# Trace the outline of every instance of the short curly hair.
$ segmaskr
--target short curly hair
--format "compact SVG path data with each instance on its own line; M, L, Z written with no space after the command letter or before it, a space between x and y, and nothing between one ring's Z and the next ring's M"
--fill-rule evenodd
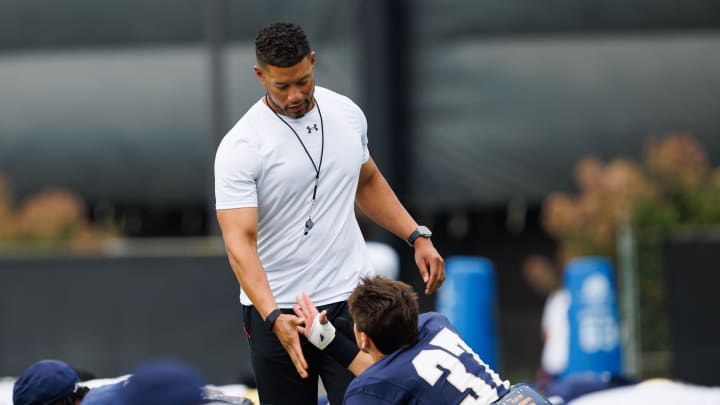
M286 22L275 22L260 29L256 37L255 43L257 63L261 66L290 67L295 65L309 55L311 51L308 39L302 28L297 24Z
M416 294L411 286L403 282L389 279L380 276L364 277L348 298L349 311L358 331L365 332L372 340L379 351L384 354L389 354L402 347L407 347L413 344L418 338L418 324L419 308Z

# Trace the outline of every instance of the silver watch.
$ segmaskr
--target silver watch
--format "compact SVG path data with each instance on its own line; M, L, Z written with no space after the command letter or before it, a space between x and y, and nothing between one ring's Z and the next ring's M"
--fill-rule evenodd
M428 227L420 225L406 240L406 242L410 247L414 246L415 241L420 237L430 238L432 235L432 233Z

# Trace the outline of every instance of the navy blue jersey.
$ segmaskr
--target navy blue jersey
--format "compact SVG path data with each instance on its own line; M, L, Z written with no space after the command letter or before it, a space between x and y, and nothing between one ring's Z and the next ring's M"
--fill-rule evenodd
M345 394L344 405L393 404L442 404L487 405L506 394L509 388L509 382L501 380L499 376L484 363L460 337L457 332L443 315L431 312L420 315L418 324L419 342L408 348L397 350L371 366L352 381Z

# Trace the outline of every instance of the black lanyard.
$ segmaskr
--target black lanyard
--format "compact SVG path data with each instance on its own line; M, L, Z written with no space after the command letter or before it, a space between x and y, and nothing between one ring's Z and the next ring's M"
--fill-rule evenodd
M304 235L307 235L314 225L312 218L313 213L316 201L317 190L319 181L321 167L324 154L324 127L322 114L317 100L313 97L314 102L319 114L321 126L321 153L319 161L317 165L300 137L293 127L286 121L272 108L268 99L268 95L266 93L266 103L271 110L294 134L301 145L312 164L315 171L315 178L310 211L308 217L308 219L305 224Z

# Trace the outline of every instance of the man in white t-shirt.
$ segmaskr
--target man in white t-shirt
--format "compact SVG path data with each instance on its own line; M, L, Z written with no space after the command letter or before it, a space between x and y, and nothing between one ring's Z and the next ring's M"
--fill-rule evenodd
M544 344L542 354L541 365L546 372L555 377L561 375L567 367L569 346L569 325L568 314L570 303L570 294L566 289L560 288L550 293L544 306L541 325L544 339Z
M524 278L531 287L539 294L547 297L543 309L541 328L543 345L541 360L541 368L538 373L536 384L541 391L545 389L550 382L562 374L567 367L569 346L569 323L568 314L570 302L569 292L563 288L560 273L552 262L546 257L539 255L532 255L525 260L522 270Z
M301 27L291 23L273 23L261 29L256 37L257 77L267 93L244 115L222 140L215 159L215 186L217 215L231 266L240 285L244 329L247 338L261 402L275 404L310 404L317 400L317 378L321 377L331 403L339 404L352 376L345 368L358 353L357 347L344 348L344 361L338 362L300 338L296 328L302 321L291 312L295 296L306 290L321 310L327 310L331 320L349 317L346 300L362 276L372 272L354 210L355 203L373 221L414 246L415 258L429 294L437 290L445 279L444 262L430 240L430 231L416 222L401 204L369 155L366 118L359 107L345 96L315 85L314 70L316 58Z

